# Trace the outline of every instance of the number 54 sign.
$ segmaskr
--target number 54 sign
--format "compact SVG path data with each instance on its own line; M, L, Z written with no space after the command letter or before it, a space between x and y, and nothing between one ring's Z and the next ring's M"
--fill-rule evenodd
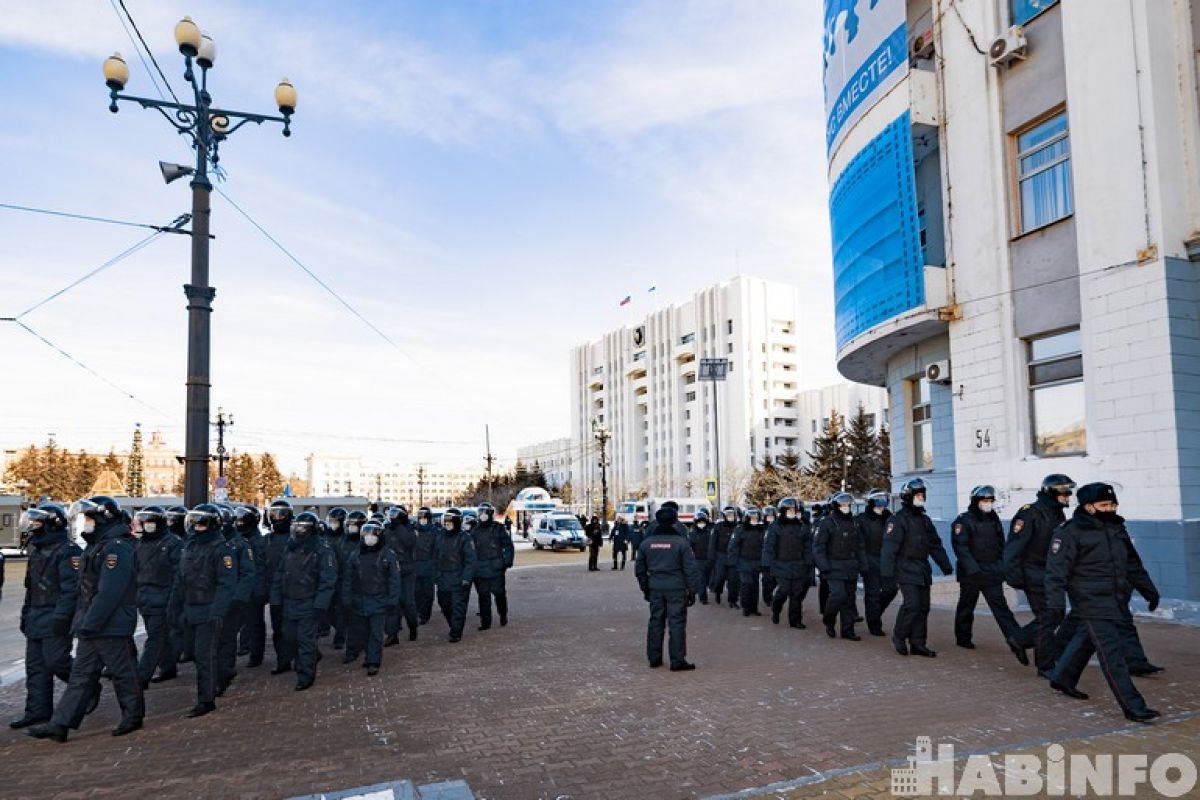
M990 451L995 450L995 446L992 431L986 428L978 428L974 429L972 442L973 448L977 451Z

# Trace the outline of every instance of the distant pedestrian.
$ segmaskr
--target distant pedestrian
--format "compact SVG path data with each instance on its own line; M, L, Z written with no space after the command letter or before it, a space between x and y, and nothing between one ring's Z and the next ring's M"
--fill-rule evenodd
M593 515L590 521L585 527L585 532L588 539L589 554L588 571L598 571L598 556L603 544L604 531L598 516Z
M623 516L618 516L610 534L613 550L612 554L613 570L618 570L618 555L620 562L620 569L625 569L630 533L630 528Z
M673 508L660 508L655 515L655 527L640 546L640 554L635 566L635 575L645 598L651 607L647 630L647 657L651 669L663 664L663 635L669 629L670 671L686 671L695 669L695 664L687 662L686 637L687 608L695 603L697 595L702 591L702 577L687 538L679 535L676 526L678 518Z

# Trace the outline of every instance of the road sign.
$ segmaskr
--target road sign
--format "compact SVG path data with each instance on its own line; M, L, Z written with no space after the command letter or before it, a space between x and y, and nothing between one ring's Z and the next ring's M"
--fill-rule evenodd
M715 478L708 478L705 482L705 490L706 496L709 501L715 501L717 497L717 482Z
M721 358L701 358L699 365L699 373L698 378L702 381L725 381L729 363L728 359Z

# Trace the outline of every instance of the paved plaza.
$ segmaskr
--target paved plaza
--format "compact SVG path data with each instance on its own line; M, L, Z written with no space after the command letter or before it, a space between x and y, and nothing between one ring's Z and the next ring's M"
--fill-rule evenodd
M0 735L4 798L282 798L408 779L418 785L461 779L481 798L680 798L725 796L752 789L767 797L888 797L887 769L901 765L919 735L955 744L959 753L1028 749L1052 741L1119 752L1184 752L1200 757L1200 629L1146 621L1140 628L1149 654L1168 671L1139 683L1149 703L1165 714L1160 723L1146 728L1125 722L1093 665L1080 684L1093 698L1085 702L1063 698L1012 658L988 615L976 618L976 651L953 647L952 609L937 607L931 617L931 644L940 654L932 660L896 656L887 638L866 637L859 643L827 639L815 613L815 592L810 595L803 632L712 604L691 609L688 654L700 667L690 674L648 669L644 656L645 607L629 569L588 573L576 555L522 553L508 579L513 619L507 628L478 633L470 621L463 644L449 645L440 616L422 630L419 642L388 648L380 675L369 680L360 667L344 666L326 638L316 687L304 693L293 692L294 676L270 677L271 658L259 669L244 668L215 713L194 721L182 717L194 701L192 668L184 667L179 680L150 687L145 730L119 739L108 734L117 721L115 701L107 686L101 707L65 745L36 741L5 728ZM22 685L0 688L0 712L5 720L21 714Z

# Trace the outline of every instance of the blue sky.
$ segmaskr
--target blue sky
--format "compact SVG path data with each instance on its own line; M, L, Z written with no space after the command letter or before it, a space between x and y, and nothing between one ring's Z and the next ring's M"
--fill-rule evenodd
M186 13L214 37L219 53L209 83L217 104L271 113L273 85L287 75L300 92L293 137L284 140L277 127L242 128L222 149L226 193L398 344L395 350L337 305L217 195L213 196L213 403L234 411L233 444L249 449L271 448L297 469L308 451L472 465L478 461L486 422L500 456L511 459L517 446L569 433L568 348L626 321L617 302L632 292L642 313L741 271L803 285L806 386L835 381L820 66L821 10L817 2L621 2L617 0L433 2L125 2L178 93L184 88L171 28ZM127 105L110 115L99 64L115 49L125 54L132 73L128 93L156 96L109 0L44 0L8 9L0 19L0 62L9 112L0 119L1 201L164 224L190 207L185 182L163 185L156 161L189 161L187 146L157 114ZM135 402L78 368L12 324L0 324L0 351L19 388L0 393L0 445L42 441L49 431L71 447L126 443L135 421L182 442L188 239L163 236L144 250L24 318L31 327L144 402ZM18 313L142 238L139 231L0 211L0 317Z

